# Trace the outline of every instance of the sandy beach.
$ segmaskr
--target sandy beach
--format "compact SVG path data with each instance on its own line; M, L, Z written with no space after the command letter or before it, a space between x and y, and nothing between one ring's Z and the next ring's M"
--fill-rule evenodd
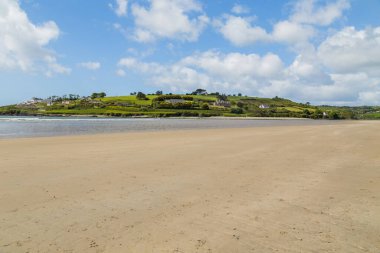
M380 252L380 122L368 121L348 121L343 123L317 126L292 126L231 129L174 131L16 139L0 140L0 253L51 252L152 252L261 252Z

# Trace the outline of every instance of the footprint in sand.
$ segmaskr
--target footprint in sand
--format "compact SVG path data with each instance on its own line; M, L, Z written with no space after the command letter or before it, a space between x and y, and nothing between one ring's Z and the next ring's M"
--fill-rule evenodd
M90 248L98 247L97 243L93 240L92 240L90 244Z

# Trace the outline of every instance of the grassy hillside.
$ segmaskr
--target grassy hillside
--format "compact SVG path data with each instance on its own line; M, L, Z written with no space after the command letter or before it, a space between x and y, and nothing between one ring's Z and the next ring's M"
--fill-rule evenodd
M139 98L135 95L94 98L90 98L58 99L49 103L43 100L34 103L13 105L0 107L0 114L5 115L37 115L41 116L62 115L86 115L120 117L185 117L189 116L198 117L223 116L236 117L285 117L308 118L319 119L323 118L334 119L380 119L380 107L350 107L314 106L307 104L297 103L287 99L277 97L273 98L264 98L241 96L226 96L222 97L218 94L212 95L178 95L147 95L143 98ZM214 103L222 99L224 102L217 104Z

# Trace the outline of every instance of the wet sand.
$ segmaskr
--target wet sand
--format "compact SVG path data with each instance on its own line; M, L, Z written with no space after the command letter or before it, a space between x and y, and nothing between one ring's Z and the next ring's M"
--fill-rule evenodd
M380 252L380 122L358 121L340 124L313 126L294 126L230 129L174 131L0 140L0 253L38 252L229 252Z

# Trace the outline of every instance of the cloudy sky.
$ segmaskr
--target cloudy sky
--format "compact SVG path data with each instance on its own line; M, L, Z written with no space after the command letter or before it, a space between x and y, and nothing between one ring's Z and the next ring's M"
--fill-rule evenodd
M71 93L82 95L103 91L110 95L128 94L133 91L153 92L157 90L182 93L199 88L227 93L241 93L249 95L267 97L281 96L301 102L311 102L315 104L366 105L380 104L380 0L292 0L288 1L274 0L105 0L88 1L68 0L0 0L0 104L16 103L34 96L41 97Z

